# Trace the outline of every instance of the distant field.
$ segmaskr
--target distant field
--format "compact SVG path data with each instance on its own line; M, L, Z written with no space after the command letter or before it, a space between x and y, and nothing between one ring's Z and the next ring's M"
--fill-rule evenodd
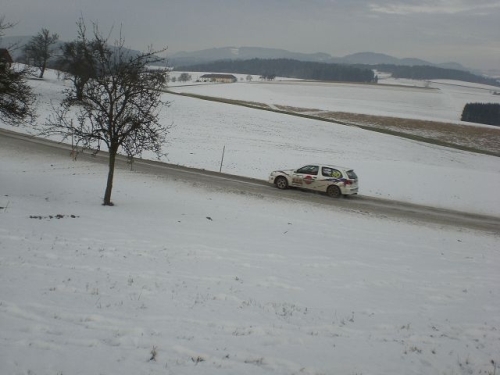
M217 98L208 96L184 93L180 95L237 105L279 112L346 125L357 126L365 129L408 138L423 142L496 156L500 156L500 128L471 124L463 125L459 124L425 120L393 117L321 110L280 105L271 106L264 103L231 99Z
M387 133L397 135L407 136L416 140L426 142L499 156L500 156L500 128L494 128L485 126L463 125L453 123L389 117L340 112L318 111L308 109L282 106L278 106L278 108L288 112L293 112L351 125L358 125L364 128L381 131Z
M344 124L433 144L492 155L500 156L500 128L478 124L460 122L461 114L465 104L473 102L488 103L500 103L500 97L492 92L493 88L489 86L453 81L438 80L431 82L407 80L383 79L384 84L375 85L287 80L279 80L271 82L242 82L230 84L189 85L172 87L171 92L207 100L211 100L289 114L314 119Z

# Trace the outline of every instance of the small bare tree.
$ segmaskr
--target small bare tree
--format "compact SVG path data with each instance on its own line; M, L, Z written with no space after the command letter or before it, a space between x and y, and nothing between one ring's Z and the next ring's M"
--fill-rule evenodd
M55 50L54 46L57 42L59 38L58 34L51 34L48 29L42 28L43 29L24 46L24 51L27 62L40 70L39 78L43 78L44 73L47 67L48 60L54 55Z
M186 73L181 73L179 77L178 76L178 81L182 82L186 82L191 80L192 78L190 74Z
M0 38L4 36L4 34L5 30L9 29L15 26L15 24L7 21L6 22L5 17L6 16L2 15L0 17Z
M90 42L86 40L84 30L80 29L81 46L86 49L82 55L86 60L85 65L91 70L89 79L82 91L81 100L76 100L75 88L69 89L61 107L55 110L49 118L43 134L60 134L65 139L71 137L77 146L99 150L101 144L105 144L109 152L108 175L103 204L112 207L111 197L116 158L120 150L130 157L141 155L143 151L153 151L159 159L163 155L162 148L170 127L160 123L159 115L161 107L169 105L161 97L167 74L166 69L149 69L150 63L160 61L156 56L161 52L150 49L147 53L133 54L124 47L124 41L121 36L114 46L110 46L107 39L100 34L97 25L94 25L93 38Z

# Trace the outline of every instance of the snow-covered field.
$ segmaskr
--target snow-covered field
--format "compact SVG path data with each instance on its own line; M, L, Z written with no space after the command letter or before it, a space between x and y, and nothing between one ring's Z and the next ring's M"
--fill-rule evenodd
M459 122L465 104L472 102L489 103L500 103L500 96L492 94L500 89L496 87L456 81L440 80L429 82L401 79L384 78L380 80L378 85L343 83L307 82L287 79L270 82L262 82L255 76L251 82L245 81L243 75L236 75L239 79L237 84L188 85L171 87L173 91L263 103L270 105L280 105L304 108L375 115L448 122ZM199 73L192 73L193 80L197 79Z
M500 183L500 165L497 157L482 155L426 144L350 127L240 107L183 97L171 96L172 106L165 116L166 121L173 123L168 159L172 163L213 170L219 170L223 148L225 147L223 171L228 173L266 179L270 171L283 168L297 168L311 162L324 162L354 168L360 179L360 194L452 209L500 216L500 197L497 193Z
M313 205L291 203L252 196L225 194L205 188L120 170L115 180L115 208L100 206L106 172L103 166L49 154L32 154L27 149L1 148L0 211L0 373L6 374L333 374L493 374L491 360L500 361L500 286L498 236L455 229L418 225ZM157 352L155 361L150 361L153 349Z
M170 107L164 109L162 122L173 125L165 150L169 153L165 161L176 164L216 171L220 168L222 153L225 146L223 172L266 180L271 170L299 167L313 161L352 167L360 177L360 194L458 210L500 216L500 165L497 157L482 155L430 145L346 126L236 106L165 94L165 100L172 102ZM271 104L284 103L295 105L294 100L309 101L309 108L319 108L327 99L320 84L315 85L294 83L289 85L280 80L276 84L239 82L234 84L175 87L177 91L187 91L223 97L226 91L229 97ZM361 113L365 100L356 101L354 97L371 97L370 108L386 106L397 108L397 113L410 117L414 110L405 105L389 102L398 96L398 88L382 86L376 91L375 87L363 85L347 86L346 91L339 94L342 99L350 92ZM427 107L433 100L419 101L422 96L441 92L440 96L453 97L454 90L460 89L462 93L455 106L462 96L469 96L471 101L485 101L476 85L468 88L447 84L451 91L403 88L416 96L410 102L422 113L431 114L434 107ZM40 122L44 119L61 96L62 82L49 75L44 81L32 81L40 95ZM435 107L436 118L445 117L449 109ZM393 90L397 93L387 103L384 95ZM276 99L266 96L265 92L272 92ZM499 96L489 95L499 100Z
M3 143L0 149L0 356L0 374L28 375L127 374L494 374L500 370L500 272L499 235L406 222L364 213L325 207L247 195L225 194L206 187L122 170L115 175L114 207L101 207L106 167L49 153L39 154ZM173 122L168 161L218 171L222 149L226 145L224 172L266 179L269 170L318 160L353 166L361 178L361 193L499 216L500 167L496 158L427 145L342 126L166 94L172 104L164 112L164 121ZM50 98L57 98L61 83L51 78L37 82L42 111L48 111Z

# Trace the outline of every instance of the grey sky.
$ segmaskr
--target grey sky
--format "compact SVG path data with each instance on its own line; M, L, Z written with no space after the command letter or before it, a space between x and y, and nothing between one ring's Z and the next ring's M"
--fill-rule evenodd
M76 35L76 21L81 15L88 22L97 21L102 32L108 32L113 25L116 34L121 26L128 47L144 50L151 44L156 48L168 47L168 54L180 51L192 51L216 47L245 46L279 48L297 52L325 52L337 57L364 51L384 53L397 57L417 57L436 63L455 61L472 68L489 69L500 69L500 0L239 0L2 0L0 12L10 22L17 22L16 28L7 31L6 36L23 35L35 35L42 27L58 33L62 40L73 40Z

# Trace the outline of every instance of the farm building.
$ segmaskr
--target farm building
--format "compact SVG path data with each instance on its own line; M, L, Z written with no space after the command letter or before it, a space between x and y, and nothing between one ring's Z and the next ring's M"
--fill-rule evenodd
M228 83L233 83L237 81L237 79L234 75L226 74L204 74L199 78L203 81L207 82L207 81L211 82Z
M6 63L9 67L13 62L13 60L7 49L3 48L0 48L0 61L2 61Z

